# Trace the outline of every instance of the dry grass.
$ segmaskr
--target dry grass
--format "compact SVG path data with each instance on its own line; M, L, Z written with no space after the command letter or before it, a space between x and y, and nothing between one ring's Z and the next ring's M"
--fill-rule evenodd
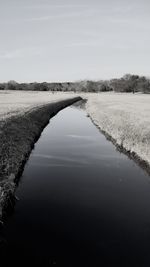
M1 128L0 135L0 221L3 214L8 208L12 208L15 203L15 191L17 179L19 178L22 171L25 163L35 143L38 139L41 133L44 128L48 123L50 118L56 114L57 112L81 99L77 98L64 99L64 96L62 101L58 101L55 103L49 103L44 105L40 106L36 105L30 112L23 113L23 115L9 117L0 124ZM25 112L20 107L19 112ZM9 116L12 114L10 112Z
M29 110L36 106L42 105L47 103L51 103L57 101L69 98L74 97L74 93L53 93L49 92L23 91L0 91L0 120L2 120L12 116L12 115L21 114L28 110Z
M150 95L138 94L116 93L103 93L99 94L88 95L87 111L96 125L103 131L104 131L108 134L115 140L118 145L120 145L130 152L134 152L143 160L150 164Z
M88 112L95 124L112 137L116 142L118 144L124 147L127 151L134 152L142 159L150 164L150 99L150 95L138 94L116 93L109 92L105 93L93 93L85 93L77 94L88 100L86 107ZM76 96L76 94L72 93L60 93L42 92L12 91L0 91L0 120L5 119L13 115L20 114L37 106L65 99Z

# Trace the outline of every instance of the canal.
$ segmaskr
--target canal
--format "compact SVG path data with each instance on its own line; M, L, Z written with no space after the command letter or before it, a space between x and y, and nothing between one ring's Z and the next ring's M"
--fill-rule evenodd
M0 250L0 266L58 266L73 267L81 266L85 267L106 266L150 266L150 178L144 171L125 155L117 151L114 145L106 139L104 135L94 126L84 110L72 106L63 110L50 120L49 124L44 130L40 138L36 144L24 169L16 194L20 200L16 203L14 211L8 218L1 231L2 240Z

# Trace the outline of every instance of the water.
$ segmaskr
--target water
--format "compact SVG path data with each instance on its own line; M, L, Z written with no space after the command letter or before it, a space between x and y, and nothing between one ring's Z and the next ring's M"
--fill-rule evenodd
M50 122L43 132L41 137L36 144L23 173L17 192L19 199L15 207L14 213L9 217L2 231L4 241L0 251L0 266L63 266L67 267L76 266L90 267L101 266L150 266L150 177L133 162L124 155L117 152L114 146L103 136L86 115L84 111L71 107L69 107L59 113Z

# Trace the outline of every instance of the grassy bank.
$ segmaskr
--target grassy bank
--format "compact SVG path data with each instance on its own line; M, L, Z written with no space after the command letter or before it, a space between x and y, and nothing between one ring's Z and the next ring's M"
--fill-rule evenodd
M82 98L77 97L75 98L67 99L56 102L38 106L31 109L21 114L10 117L3 121L0 125L0 218L3 215L5 210L14 205L15 197L14 197L17 180L21 173L24 165L36 141L39 137L43 129L48 123L50 118L56 114L57 112L81 99Z
M17 180L25 162L28 157L35 142L43 129L48 122L50 117L57 113L60 109L73 103L80 98L72 98L77 95L73 93L57 93L53 94L48 92L27 92L9 91L5 92L0 92L0 208L0 216L4 207L9 203L13 205L15 188ZM117 147L135 159L150 171L150 95L139 94L115 93L106 93L94 94L90 93L86 94L84 93L80 94L82 98L87 99L86 109L92 120L101 130L108 137L112 140Z
M135 94L107 93L100 93L102 94L89 95L88 100L86 106L87 111L90 116L92 120L105 134L108 137L123 151L136 160L144 167L149 171L150 167L150 117L150 96L142 94Z

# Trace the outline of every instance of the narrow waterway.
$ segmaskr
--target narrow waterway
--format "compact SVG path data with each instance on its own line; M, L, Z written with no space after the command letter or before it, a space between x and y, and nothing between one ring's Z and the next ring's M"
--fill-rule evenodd
M16 193L19 198L13 213L8 219L1 232L3 239L0 250L0 266L63 266L67 267L76 266L90 267L101 266L132 266L141 267L150 266L150 177L132 161L127 158L124 154L120 154L111 143L99 131L92 123L84 111L73 107L68 107L56 115L44 130L39 140L36 144L26 165L19 185Z

